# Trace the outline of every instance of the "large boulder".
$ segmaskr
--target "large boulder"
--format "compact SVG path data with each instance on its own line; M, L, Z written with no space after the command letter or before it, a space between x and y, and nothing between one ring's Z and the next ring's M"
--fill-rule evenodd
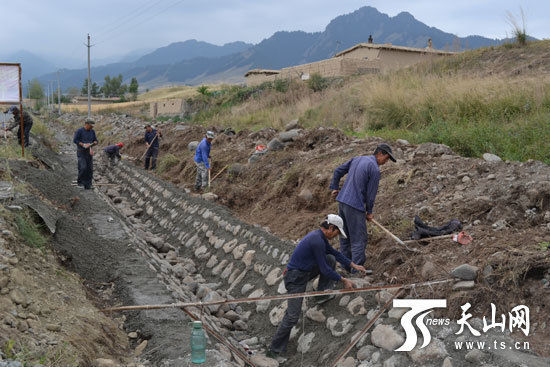
M192 142L188 143L188 150L191 152L195 152L199 143L198 141L190 141Z
M293 129L288 131L282 132L278 135L278 139L282 141L283 142L288 142L296 140L299 136L301 131L300 129Z
M392 352L404 343L405 340L404 337L390 326L382 324L378 324L372 332L371 337L371 342L376 346L387 350Z
M467 264L463 264L451 270L451 275L457 278L459 278L465 280L475 280L479 271L478 267Z
M274 138L268 143L267 148L271 151L276 151L283 150L285 146L283 142L281 142L278 138Z
M483 156L482 156L485 161L490 162L501 162L502 160L500 157L494 154L488 153L484 153Z
M416 148L414 152L414 156L440 156L445 154L450 155L454 154L450 147L446 145L442 144L430 143L423 143Z
M297 129L299 126L298 119L293 119L295 120L291 120L285 127L285 131L294 130L292 129Z

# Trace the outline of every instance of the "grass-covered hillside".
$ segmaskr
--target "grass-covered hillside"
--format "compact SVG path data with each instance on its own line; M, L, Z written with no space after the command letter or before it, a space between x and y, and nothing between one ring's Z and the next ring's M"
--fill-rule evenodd
M380 136L387 139L406 139L413 143L432 141L446 144L465 156L479 156L486 152L494 153L505 159L516 160L538 159L550 164L550 45L550 41L531 42L523 47L508 45L465 52L439 61L386 75L367 75L348 78L344 80L322 81L316 93L312 89L315 85L299 82L286 83L280 82L262 86L260 91L239 91L245 99L245 103L235 103L231 93L211 97L212 109L196 114L193 120L206 124L221 124L238 128L260 128L266 126L281 127L290 120L298 118L303 126L336 126L352 134Z
M214 92L204 87L195 88L198 93L194 94L187 90L174 90L175 95L187 99L193 110L186 119L192 123L229 126L237 130L269 127L282 128L289 120L298 119L303 127L326 126L339 127L348 134L379 136L389 140L401 138L414 143L430 142L445 143L464 156L479 156L488 151L510 160L535 159L550 163L550 103L550 41L531 42L524 46L509 44L464 52L441 60L385 75L365 75L334 79L313 78L308 81L278 81L257 87L221 86ZM167 89L142 96L139 100L148 100L156 94L165 97L171 93Z

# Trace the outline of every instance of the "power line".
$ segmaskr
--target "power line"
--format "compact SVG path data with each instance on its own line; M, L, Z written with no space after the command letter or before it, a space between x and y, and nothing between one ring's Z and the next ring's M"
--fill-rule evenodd
M114 21L115 24L109 28L109 26L105 28L97 34L96 38L101 38L104 34L109 34L123 26L129 22L142 15L146 13L149 9L153 8L158 4L164 0L158 0L153 3L146 4L146 6L142 8L140 7L129 13Z
M134 10L111 22L106 25L107 29L98 32L97 35L103 35L107 33L112 31L114 29L109 29L110 25L114 25L116 29L121 23L126 23L131 20L133 20L135 16L140 16L144 11L164 0L158 0L152 4L145 2L141 5L134 9ZM73 56L80 47L78 44L68 55Z
M101 44L119 37L124 34L130 30L143 24L151 20L162 13L177 5L186 0L177 0L177 1L169 5L157 12L153 14L147 18L142 19L141 21L133 25L132 25L123 31L120 32L114 36L108 39L105 39L97 42L96 44Z

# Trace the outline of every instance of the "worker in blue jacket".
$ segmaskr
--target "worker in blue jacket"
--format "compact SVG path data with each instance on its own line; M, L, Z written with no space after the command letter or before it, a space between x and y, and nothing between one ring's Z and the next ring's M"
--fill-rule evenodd
M366 221L373 220L373 209L378 189L380 177L380 166L384 164L389 160L395 162L391 147L387 143L382 143L377 147L372 155L355 157L335 169L330 186L333 195L339 203L339 216L343 218L344 224L344 229L348 234L348 238L340 238L340 250L343 255L353 260L355 264L363 265L366 260L365 252L368 238L367 234ZM342 177L347 174L347 178L340 191L339 184ZM347 268L348 272L354 270Z
M195 187L194 187L196 191L203 190L208 187L208 178L209 172L211 168L209 163L211 144L214 138L214 132L210 131L207 131L205 136L199 144L196 149L194 160L197 168Z
M92 120L86 120L84 127L79 128L75 133L73 141L77 146L78 170L78 175L77 184L79 188L88 189L92 189L93 171L93 150L90 148L98 144L95 132L93 129L94 121Z
M145 159L144 169L148 171L150 162L151 162L151 170L154 170L156 167L156 163L159 150L159 141L162 136L161 131L153 128L149 124L144 127L146 131L144 138L147 149Z
M318 291L331 290L334 282L342 282L345 288L349 289L354 287L354 283L350 280L339 275L335 270L336 261L346 267L350 267L363 273L367 272L363 266L357 265L332 247L328 241L339 235L342 239L347 237L344 231L342 218L334 214L329 214L321 224L320 229L310 232L299 242L292 255L284 273L284 283L288 294L305 292L307 283L319 276ZM301 313L303 297L288 299L288 306L284 316L271 343L267 356L276 360L282 364L285 360L280 354L286 351L291 330L298 322ZM321 295L316 297L317 304L321 304L333 298L335 295Z

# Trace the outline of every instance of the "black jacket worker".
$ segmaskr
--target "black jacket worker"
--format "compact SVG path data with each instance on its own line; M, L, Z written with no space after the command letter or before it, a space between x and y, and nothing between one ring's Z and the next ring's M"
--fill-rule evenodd
M79 128L75 133L73 141L77 146L78 170L78 176L77 183L79 188L90 189L92 188L93 173L93 152L90 147L98 144L95 132L93 129L94 121L88 119L85 123L84 127Z
M12 113L14 117L14 123L5 129L7 131L12 131L17 125L18 129L17 134L18 142L21 146L21 117L19 109L17 106L11 106L8 110L3 113ZM23 111L23 126L24 142L24 146L27 147L30 145L30 132L33 124L33 120L31 116L25 111Z

